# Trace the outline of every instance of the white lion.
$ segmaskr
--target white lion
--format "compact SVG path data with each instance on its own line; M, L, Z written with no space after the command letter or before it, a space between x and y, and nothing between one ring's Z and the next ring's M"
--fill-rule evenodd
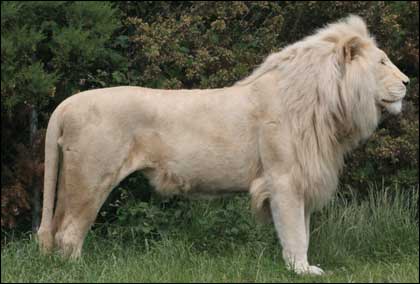
M390 60L370 36L363 20L356 16L350 16L344 20L331 24L314 34L271 55L247 78L228 88L199 90L161 90L127 86L86 91L67 99L57 107L50 119L46 136L44 200L41 226L38 232L40 244L44 251L51 251L55 244L67 255L74 257L80 256L84 238L104 201L115 186L133 171L142 170L158 192L165 194L205 195L249 191L252 197L253 208L259 213L270 212L282 246L284 259L288 267L298 273L322 274L322 269L308 264L309 224L310 214L330 199L336 189L339 172L343 165L343 156L375 130L382 111L399 114L408 79ZM58 184L55 211L54 206L57 180Z

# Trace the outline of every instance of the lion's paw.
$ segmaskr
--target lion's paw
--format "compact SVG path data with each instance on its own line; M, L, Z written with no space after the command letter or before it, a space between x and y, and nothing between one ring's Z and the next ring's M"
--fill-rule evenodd
M296 273L300 275L306 274L311 275L323 275L325 272L320 268L316 266L306 265L302 266L298 266L294 268L295 273Z

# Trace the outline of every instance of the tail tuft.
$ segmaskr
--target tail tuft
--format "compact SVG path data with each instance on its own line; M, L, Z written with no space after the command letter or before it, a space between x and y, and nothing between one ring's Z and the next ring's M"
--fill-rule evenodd
M48 254L51 253L54 247L54 239L53 235L52 230L47 230L39 229L37 233L38 244L39 246L40 251L44 254Z
M271 222L272 218L270 204L270 199L271 195L267 187L263 178L259 178L253 182L250 189L251 199L251 208L258 221L263 223L267 223Z

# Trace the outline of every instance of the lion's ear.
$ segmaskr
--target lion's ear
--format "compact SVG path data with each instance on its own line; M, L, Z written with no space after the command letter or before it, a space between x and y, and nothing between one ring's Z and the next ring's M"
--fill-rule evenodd
M356 58L356 57L361 55L364 44L363 40L359 37L358 36L354 36L348 39L347 39L342 43L341 44L340 48L341 54L340 58L343 63L349 63Z

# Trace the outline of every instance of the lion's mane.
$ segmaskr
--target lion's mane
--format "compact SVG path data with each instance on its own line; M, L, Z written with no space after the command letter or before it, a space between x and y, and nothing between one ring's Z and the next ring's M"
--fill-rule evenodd
M288 123L289 146L287 150L294 155L294 163L289 165L292 169L292 179L297 188L301 190L312 209L320 208L330 199L338 184L338 177L344 163L344 155L361 141L369 136L377 126L380 114L375 104L374 92L376 87L375 77L371 68L373 63L365 49L366 44L376 44L369 34L366 25L360 17L350 16L342 21L329 25L304 39L286 47L279 52L271 54L250 76L235 84L239 86L250 84L265 74L276 71L280 79L275 87L281 100L282 123ZM265 215L270 195L266 186L262 182L251 190L253 208L258 213ZM346 52L351 52L355 58L350 65L343 62ZM351 43L346 48L342 45Z

